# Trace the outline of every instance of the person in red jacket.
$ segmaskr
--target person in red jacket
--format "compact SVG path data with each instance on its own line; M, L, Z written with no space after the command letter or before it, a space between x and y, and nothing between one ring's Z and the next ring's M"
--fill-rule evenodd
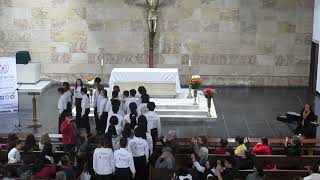
M257 155L271 155L271 151L272 151L268 143L268 138L264 137L262 137L259 143L258 143L253 147L252 152ZM272 164L268 164L263 168L268 169L273 169L274 167L274 165Z
M63 122L62 121L61 127L62 139L62 143L64 146L64 151L68 152L75 146L76 138L76 129L75 118L72 116L67 116Z

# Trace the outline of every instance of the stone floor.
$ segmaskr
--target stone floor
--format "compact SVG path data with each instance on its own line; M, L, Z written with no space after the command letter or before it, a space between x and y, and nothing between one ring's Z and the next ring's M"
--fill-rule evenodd
M229 87L216 87L217 93L214 98L214 104L216 109L217 117L216 121L170 121L162 122L163 132L170 130L176 130L179 137L191 137L201 134L205 134L212 137L235 137L236 135L251 136L283 137L292 135L288 127L281 123L276 121L276 117L283 114L287 111L300 111L304 103L308 102L315 103L316 114L320 114L320 98L309 93L307 89L303 88L251 88ZM38 132L42 132L57 133L57 106L58 96L56 92L58 85L53 85L37 98L39 122L42 124L42 128L38 129ZM19 115L22 126L31 124L32 115L31 96L19 93L20 103L20 108ZM18 124L18 112L4 112L0 114L0 132L16 131L14 124ZM23 131L28 131L32 132L34 130L25 128ZM91 122L93 127L95 122Z

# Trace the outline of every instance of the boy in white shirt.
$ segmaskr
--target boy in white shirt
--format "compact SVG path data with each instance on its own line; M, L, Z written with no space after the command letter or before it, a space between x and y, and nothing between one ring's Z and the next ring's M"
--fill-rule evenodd
M64 121L67 114L67 108L68 98L66 94L65 93L65 89L63 87L59 87L61 88L57 88L59 89L57 90L60 96L58 104L59 116L59 127L58 125L59 132L61 135L60 127L62 122Z
M131 176L132 177L134 178L136 170L135 169L132 153L130 152L126 149L127 145L127 138L121 138L120 141L120 149L115 151L114 153L115 165L116 169L115 174L115 179L118 180L131 180Z
M161 135L161 124L159 115L155 112L154 111L156 106L154 102L150 102L147 104L148 112L144 114L147 120L148 131L150 132L153 140L153 145L155 148L155 144L159 137L160 139Z
M129 105L133 102L137 104L137 98L135 97L136 93L136 90L135 89L131 89L129 92L130 95L127 99L126 97L124 108L125 106L126 114L132 113L130 111Z
M99 101L98 99L100 92L101 87L100 82L101 84L101 79L100 77L96 77L94 81L94 85L96 89L95 90L93 95L93 99L94 115L95 123L98 124L99 119L97 110L98 110ZM96 126L96 130L99 130L97 129L98 127Z
M20 151L23 145L23 142L22 141L18 139L17 141L16 139L16 146L9 151L8 156L8 161L9 165L11 163L16 163L21 162L21 156L19 151Z
M100 180L100 179L107 180L112 180L113 176L113 174L115 171L114 155L112 149L112 145L110 141L105 141L104 139L100 139L99 142L99 147L94 150L93 157L93 168L97 176L97 179ZM106 145L104 144L107 143Z

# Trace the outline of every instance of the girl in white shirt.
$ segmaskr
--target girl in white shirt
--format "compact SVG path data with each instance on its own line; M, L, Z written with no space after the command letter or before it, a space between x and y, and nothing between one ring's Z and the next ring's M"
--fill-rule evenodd
M108 113L107 129L110 123L110 119L112 116L116 116L118 119L118 123L119 121L118 125L119 126L121 130L121 132L123 128L125 123L124 122L124 115L123 111L120 111L120 101L116 99L112 99L111 102L112 102L111 105L112 103L111 109ZM119 133L118 135L120 135Z
M145 116L144 115L140 115L142 116L139 116L138 121L138 128L140 128L144 134L143 134L142 138L144 138L147 142L149 147L150 153L150 157L153 153L153 142L152 137L150 133L149 131L148 133L147 126L147 120Z
M76 108L76 121L78 124L81 119L81 101L83 96L81 92L81 90L83 87L83 83L81 79L79 77L76 81L76 84L74 90L74 104Z
M70 90L70 86L68 82L63 82L63 86L65 89L65 93L67 97L67 111L68 115L71 115L72 113L72 94Z
M106 134L106 137L113 142L112 143L113 150L117 150L120 149L119 143L120 139L120 135L119 137L117 134L116 126L114 124L118 123L117 122L113 122L108 128L108 130Z
M138 108L138 113L139 117L140 115L144 115L147 111L148 113L147 103L149 103L149 98L150 98L148 94L143 94L141 97L141 103Z
M103 89L103 86L100 85L101 81L101 78L100 77L96 77L94 81L94 85L96 88L93 95L93 101L94 115L95 123L98 124L99 119L97 109L98 111L99 100L98 98L100 94L101 89ZM96 125L96 130L98 131L97 127ZM101 99L101 96L100 97Z
M115 173L115 168L114 157L112 149L112 145L110 141L105 141L104 139L100 139L99 142L99 147L94 150L93 157L93 168L97 176L97 179L100 180L112 180L113 176L114 171Z
M108 118L107 105L108 99L107 95L107 91L104 89L102 89L100 93L100 94L102 98L99 105L99 111L98 109L99 115L99 119L98 124L95 125L98 126L98 133L99 133L103 132L106 128Z
M79 127L77 128L86 128L88 134L90 133L90 129L89 116L88 116L90 112L90 104L89 95L87 94L87 90L86 88L82 88L81 91L83 95L83 97L81 103L81 108L82 108L81 112L81 116L82 118L79 123Z

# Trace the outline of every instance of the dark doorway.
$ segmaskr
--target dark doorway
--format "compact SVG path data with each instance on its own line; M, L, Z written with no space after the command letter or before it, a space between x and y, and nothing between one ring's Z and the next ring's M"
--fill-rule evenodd
M319 43L314 41L312 41L311 52L310 70L309 83L309 88L314 94L316 91L317 78L318 64L318 59L319 47Z

